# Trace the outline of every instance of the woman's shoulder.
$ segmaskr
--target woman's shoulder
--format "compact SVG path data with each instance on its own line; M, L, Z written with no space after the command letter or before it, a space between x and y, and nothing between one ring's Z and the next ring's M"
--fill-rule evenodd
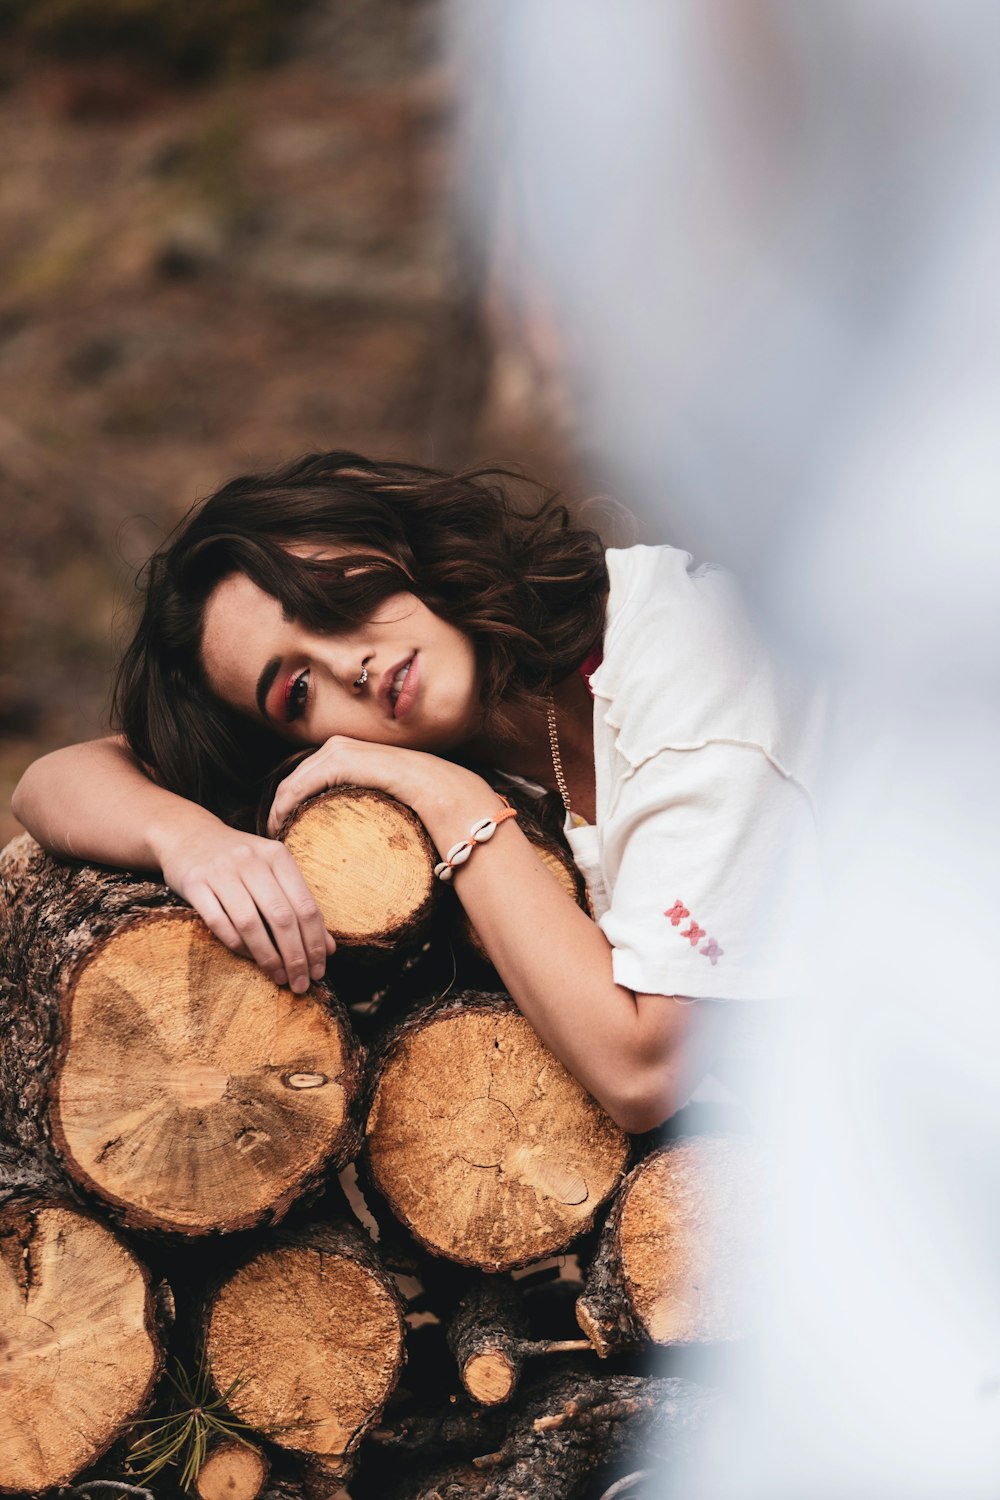
M736 599L739 593L734 576L721 565L711 562L696 564L691 552L666 544L637 544L623 548L607 548L605 554L610 586L608 618L612 628L619 628L634 612L652 607L667 612L686 611L725 597Z
M734 577L722 567L709 563L696 566L691 553L668 545L639 545L606 551L609 589L600 680L606 689L631 684L639 673L662 690L681 685L688 675L705 676L716 684L735 674L742 677L759 652L758 638Z
M663 749L690 750L721 741L758 746L782 773L810 779L823 714L814 687L800 681L767 645L734 575L715 563L696 565L690 552L670 546L639 545L606 551L610 585L602 662L590 681L603 720L615 731L617 748L634 766Z

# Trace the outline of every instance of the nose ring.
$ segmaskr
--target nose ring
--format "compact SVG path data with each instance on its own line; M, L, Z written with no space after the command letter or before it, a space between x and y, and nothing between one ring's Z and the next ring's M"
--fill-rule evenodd
M363 665L360 676L355 680L353 685L360 688L364 686L368 679L368 671L367 667Z

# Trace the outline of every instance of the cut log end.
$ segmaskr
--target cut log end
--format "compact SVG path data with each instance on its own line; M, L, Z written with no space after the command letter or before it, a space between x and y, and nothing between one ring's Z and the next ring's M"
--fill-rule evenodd
M63 1205L22 1205L0 1209L0 1491L39 1493L67 1482L99 1457L125 1430L126 1423L142 1409L160 1370L162 1359L148 1277L137 1261L113 1233L88 1216Z
M262 1490L268 1475L268 1464L263 1454L257 1447L232 1439L225 1439L215 1445L200 1468L196 1481L196 1491L201 1500L255 1500Z
M764 1158L754 1140L733 1134L684 1137L644 1159L626 1180L608 1222L576 1312L580 1325L602 1357L619 1347L650 1342L660 1345L727 1341L746 1334L758 1253L759 1229L766 1188Z
M599 1206L613 1192L624 1168L628 1148L624 1134L542 1043L527 1021L507 998L482 996L441 1008L405 1023L389 1047L376 1087L368 1124L367 1155L375 1184L398 1216L427 1248L460 1262L494 1272L554 1254L590 1225Z
M654 1344L730 1340L746 1332L748 1289L751 1281L754 1205L760 1203L762 1191L762 1162L759 1148L748 1138L718 1135L684 1139L652 1158L646 1171L637 1176L626 1199L621 1218L622 1269L637 1319Z
M349 1112L358 1088L357 1065L345 1020L313 993L298 997L272 983L256 966L229 953L190 912L152 913L119 931L91 952L69 981L67 1015L53 1108L53 1136L69 1172L120 1209L128 1225L195 1233L252 1226L277 1205L289 1202L329 1157L346 1152L355 1138Z
M608 1338L600 1320L594 1315L589 1304L582 1297L577 1304L576 1313L578 1324L593 1348L600 1358L605 1358L612 1352L613 1344Z
M396 1383L403 1360L403 1320L398 1295L357 1230L338 1239L284 1244L258 1254L221 1287L210 1312L207 1348L213 1380L220 1390L241 1381L227 1403L236 1416L280 1445L321 1459L336 1471L378 1415Z
M292 815L281 835L316 898L329 932L347 949L392 950L417 939L430 916L436 892L433 871L436 855L426 831L412 810L382 792L360 788L339 788L306 802Z
M484 1405L493 1405L505 1402L510 1398L517 1382L519 1371L514 1361L500 1350L488 1350L474 1355L467 1361L461 1371L462 1382L471 1398Z

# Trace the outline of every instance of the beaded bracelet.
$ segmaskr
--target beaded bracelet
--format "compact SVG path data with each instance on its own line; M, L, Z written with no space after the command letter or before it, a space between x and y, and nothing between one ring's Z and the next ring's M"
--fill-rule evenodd
M492 818L481 819L472 825L468 838L452 846L442 861L434 866L434 875L444 882L452 879L455 868L468 860L475 846L487 841L492 837L500 823L517 816L517 810L510 805L506 798L499 794L505 810Z

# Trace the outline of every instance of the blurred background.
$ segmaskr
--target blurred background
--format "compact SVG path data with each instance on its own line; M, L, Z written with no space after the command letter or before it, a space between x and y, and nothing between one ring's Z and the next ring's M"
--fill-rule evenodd
M184 0L0 0L0 844L16 832L8 797L24 766L44 750L104 732L110 662L124 629L136 570L194 500L232 476L315 449L339 447L448 467L488 461L515 463L552 486L582 492L557 375L524 332L526 319L501 313L490 264L453 209L468 153L456 136L457 87L440 0L239 0L197 7Z

